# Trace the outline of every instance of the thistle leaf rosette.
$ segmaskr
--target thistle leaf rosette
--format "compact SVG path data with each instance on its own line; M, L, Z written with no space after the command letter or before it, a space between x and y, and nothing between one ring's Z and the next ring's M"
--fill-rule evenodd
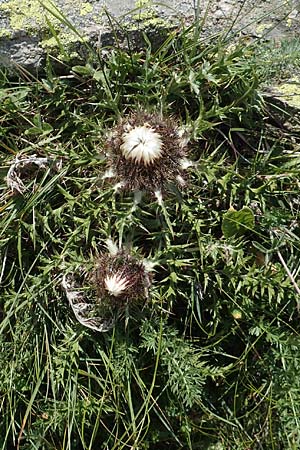
M116 184L124 190L138 190L152 192L165 191L168 184L184 184L184 175L187 150L187 142L182 137L179 128L174 119L144 112L136 112L123 119L119 123L112 131L105 145L108 157L108 170L104 178L113 178Z

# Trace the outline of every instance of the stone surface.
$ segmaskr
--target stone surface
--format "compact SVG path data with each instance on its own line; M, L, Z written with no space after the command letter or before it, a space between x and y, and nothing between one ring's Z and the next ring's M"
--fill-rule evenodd
M75 60L84 56L86 42L97 48L113 44L116 37L126 45L127 33L135 46L142 45L143 30L147 32L153 41L161 39L162 31L174 26L179 26L184 22L188 23L197 18L202 19L203 35L216 33L225 30L229 33L233 32L253 38L261 37L279 39L285 36L298 36L300 32L299 0L200 0L165 0L156 4L145 0L87 0L0 0L0 65L8 67L19 65L29 70L36 70L43 67L47 53L53 54L57 61L73 56ZM66 49L67 55L60 52L62 48Z
M194 9L193 0L188 0L181 2L176 6L177 2L173 0L164 0L164 6L144 6L145 1L123 0L115 0L107 2L103 0L91 0L87 1L79 0L0 0L0 64L6 66L20 65L30 70L37 69L43 65L46 53L49 52L62 59L63 55L59 54L59 43L75 56L84 42L99 46L112 45L116 31L119 37L124 26L133 36L133 40L146 28L151 30L153 35L157 29L167 28L173 24L194 16Z
M268 87L264 93L264 98L267 103L272 109L272 116L286 129L290 131L299 133L300 129L300 78L296 76L269 87Z

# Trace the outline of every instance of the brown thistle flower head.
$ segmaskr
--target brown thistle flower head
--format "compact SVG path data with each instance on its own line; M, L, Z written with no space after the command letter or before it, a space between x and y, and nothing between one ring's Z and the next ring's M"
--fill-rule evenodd
M109 239L107 243L108 252L101 253L95 261L93 269L87 271L83 266L72 273L64 274L62 282L62 286L65 292L70 305L77 320L84 326L96 331L105 332L111 329L115 324L117 319L122 316L127 305L137 304L142 305L149 296L149 290L152 278L151 273L153 265L150 261L141 260L131 254L126 250L120 249Z
M179 129L176 123L172 118L144 112L136 112L121 120L113 130L105 145L108 156L108 171L104 178L113 178L115 182L125 190L142 190L153 192L164 191L169 183L183 184L184 180L184 173L187 149L186 140L181 137Z
M106 253L100 254L96 262L95 268L92 277L92 281L95 287L98 303L106 303L112 307L116 307L121 309L125 306L130 303L142 302L148 298L149 294L149 288L151 284L151 276L147 270L143 262L131 255L125 250L119 250L116 254Z

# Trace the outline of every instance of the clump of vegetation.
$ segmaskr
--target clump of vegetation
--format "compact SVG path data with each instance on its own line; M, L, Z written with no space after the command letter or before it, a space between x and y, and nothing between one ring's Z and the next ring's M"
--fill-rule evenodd
M196 25L169 36L161 47L153 52L150 41L146 49L136 52L115 47L103 59L92 53L86 65L71 67L67 76L56 74L49 61L45 75L38 79L32 75L11 79L1 72L0 141L2 150L0 231L1 280L0 367L0 448L85 450L98 449L224 449L298 448L300 441L298 422L300 412L299 359L299 288L296 280L299 272L299 133L285 128L259 93L259 58L253 58L257 46L230 45L222 38L208 42L201 39ZM186 183L171 183L161 196L140 195L133 180L133 189L117 189L106 175L111 156L107 154L107 138L138 110L147 111L151 117L139 124L138 137L155 134L155 147L125 148L128 136L121 139L126 164L141 163L142 179L150 180L151 163L158 165L166 148L168 165L172 158L172 145L165 143L152 121L153 114L183 129L190 142L184 153L174 133L175 178L182 173L179 158L188 157ZM94 290L82 283L80 292L93 302L97 297L111 299L115 310L121 301L122 314L115 314L108 326L96 331L76 319L69 302L67 273L83 278L94 271L95 255L99 255ZM50 158L53 165L31 173L24 189L12 189L6 178L15 159ZM105 256L107 242L114 242L123 252ZM141 299L127 309L135 292ZM152 261L150 278L144 260Z

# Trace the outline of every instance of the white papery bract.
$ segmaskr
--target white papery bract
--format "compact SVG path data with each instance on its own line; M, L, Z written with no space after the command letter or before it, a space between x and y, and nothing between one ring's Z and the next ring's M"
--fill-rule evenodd
M89 302L82 291L82 287L76 285L75 281L72 275L63 275L62 285L65 291L67 298L76 318L80 324L95 331L102 332L106 332L110 330L113 326L115 322L115 318L111 315L110 317L106 315L102 317L98 315L97 308L98 305L94 302Z
M139 164L143 164L146 166L150 164L155 160L161 157L163 144L160 134L156 132L150 127L146 125L141 126L136 126L129 131L124 133L122 136L123 143L120 147L121 151L123 155L126 159L131 159Z

